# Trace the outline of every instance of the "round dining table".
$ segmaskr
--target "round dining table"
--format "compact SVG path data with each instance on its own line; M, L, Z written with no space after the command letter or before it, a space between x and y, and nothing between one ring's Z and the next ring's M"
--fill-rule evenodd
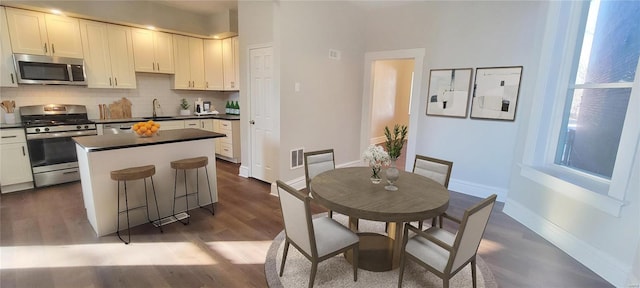
M397 191L389 191L385 189L385 183L373 184L370 178L372 172L370 167L350 167L334 169L324 172L314 177L310 183L310 192L314 201L331 210L349 216L349 227L360 235L360 249L358 261L360 268L371 271L388 271L398 267L400 258L402 241L402 226L404 222L420 221L436 217L447 210L449 202L449 192L444 186L432 180L417 174L400 171L400 178L393 184L398 187ZM364 219L389 223L386 235L366 232L358 232L358 219ZM350 262L350 252L346 255Z

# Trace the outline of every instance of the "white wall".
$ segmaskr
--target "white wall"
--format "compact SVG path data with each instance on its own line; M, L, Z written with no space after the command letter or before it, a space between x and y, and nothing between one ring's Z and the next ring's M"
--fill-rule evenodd
M520 100L532 97L532 85L537 67L536 63L544 20L545 2L530 2L520 1L504 2L480 1L450 2L441 1L437 2L416 2L380 8L367 9L367 51L382 51L426 47L425 67L423 71L424 79L420 79L423 91L427 91L429 70L443 68L468 68L524 65ZM417 100L420 104L416 148L416 153L450 160L454 162L450 186L452 190L483 196L496 192L502 200L506 194L511 174L511 167L519 122L524 120L522 115L517 114L515 122L481 120L426 116L426 92ZM525 109L519 105L518 111Z
M288 150L304 146L306 151L334 148L337 164L359 159L360 125L364 45L363 24L365 20L361 10L347 2L293 2L283 1L279 3L277 32L281 49L280 97L281 117L280 178L286 181L304 176L304 169L289 170ZM330 49L341 50L341 60L328 59ZM294 87L296 82L300 83L300 92L295 92Z

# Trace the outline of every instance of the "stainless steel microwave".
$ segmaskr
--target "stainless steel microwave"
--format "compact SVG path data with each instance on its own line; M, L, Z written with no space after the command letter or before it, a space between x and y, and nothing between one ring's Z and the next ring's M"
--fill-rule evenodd
M84 63L84 59L62 57L22 54L13 54L15 66L17 73L18 83L25 84L47 84L70 85L87 85Z

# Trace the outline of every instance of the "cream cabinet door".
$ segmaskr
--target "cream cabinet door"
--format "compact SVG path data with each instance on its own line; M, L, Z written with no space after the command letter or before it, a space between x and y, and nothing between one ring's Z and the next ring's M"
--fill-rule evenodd
M188 37L179 35L173 35L173 46L174 58L176 61L175 65L174 82L174 89L191 89L190 61L189 60L189 41Z
M185 129L185 121L183 120L172 120L170 121L163 121L159 122L160 126L159 134L163 130Z
M204 40L204 56L205 78L205 90L223 90L224 88L223 68L222 59L222 40Z
M189 37L189 54L190 70L192 85L192 89L203 90L205 89L205 81L204 60L203 39L195 38Z
M86 70L89 88L136 88L136 84L133 57L133 51L130 28L123 26L107 24L99 22L82 20L80 23L83 48L85 56Z
M178 35L173 35L174 55L174 59L176 59L174 81L174 89L205 90L204 77L203 43L202 39Z
M2 129L0 133L0 185L5 186L33 181L31 169L24 131L21 129Z
M224 90L238 90L236 83L235 69L234 58L234 50L232 40L232 38L227 38L222 40L223 69L224 86Z
M240 86L239 65L240 67L239 57L240 53L239 52L239 44L238 37L232 37L233 61L234 77L235 81L234 86L234 90L239 90Z
M174 67L173 48L172 35L168 33L160 32L154 32L154 53L156 62L156 66L157 72L170 74L174 73Z
M131 89L136 88L136 78L135 74L133 50L131 32L131 28L118 25L108 25L108 44L110 55L111 70L112 72L114 88L127 88Z
M0 7L0 87L17 87L17 80L14 67L12 55L11 44L9 36L9 31L7 26L7 22L6 15L4 7Z
M45 14L46 29L48 37L50 49L50 55L60 57L83 58L82 44L80 34L78 19L56 15L50 14Z
M153 31L149 30L142 29L136 28L131 28L132 32L132 37L134 54L135 70L139 72L146 72L157 73L155 68L156 66L154 52Z
M161 73L172 74L174 73L173 46L172 35L168 33L158 32L137 28L131 28L135 63L135 71L140 72Z
M19 9L10 8L6 8L8 30L10 35L12 51L15 53L20 53L38 55L50 55L49 51L45 18L43 13Z
M110 63L110 54L108 45L107 24L91 21L86 21L82 20L80 24L81 37L84 51L85 69L87 76L88 88L111 88L113 83L112 74Z
M83 58L81 39L78 20L73 18L19 9L7 8L7 18L13 53L21 53L39 55L48 55L62 57Z

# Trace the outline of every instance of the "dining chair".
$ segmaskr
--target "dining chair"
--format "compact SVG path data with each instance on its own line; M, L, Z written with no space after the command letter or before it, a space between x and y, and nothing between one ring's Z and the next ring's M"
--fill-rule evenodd
M416 155L412 172L428 178L433 180L448 188L453 162L421 155ZM441 215L432 219L432 226L436 226L436 219L438 219L439 224L442 229L443 219ZM417 228L423 229L423 222L421 220Z
M335 169L334 150L332 149L325 149L327 150L322 150L307 152L303 154L304 159L305 175L307 193L311 194L310 193L310 183L313 178L319 174L326 171ZM331 219L333 215L333 211L329 209L328 214Z
M317 269L318 263L348 250L353 250L353 264L354 281L357 281L357 273L359 249L359 237L353 232L333 219L328 217L320 217L312 218L310 210L310 202L312 198L279 180L278 179L277 184L280 202L284 223L286 236L279 276L282 276L284 269L290 243L312 263L308 287L313 287L315 276Z
M398 287L402 287L402 282L406 259L411 259L442 279L444 288L449 288L449 280L469 263L471 264L472 282L473 287L476 288L476 255L497 196L493 194L465 211L461 220L445 214L443 216L459 224L458 231L454 234L435 226L423 231L409 223L405 224L399 274ZM409 231L416 234L409 239Z

